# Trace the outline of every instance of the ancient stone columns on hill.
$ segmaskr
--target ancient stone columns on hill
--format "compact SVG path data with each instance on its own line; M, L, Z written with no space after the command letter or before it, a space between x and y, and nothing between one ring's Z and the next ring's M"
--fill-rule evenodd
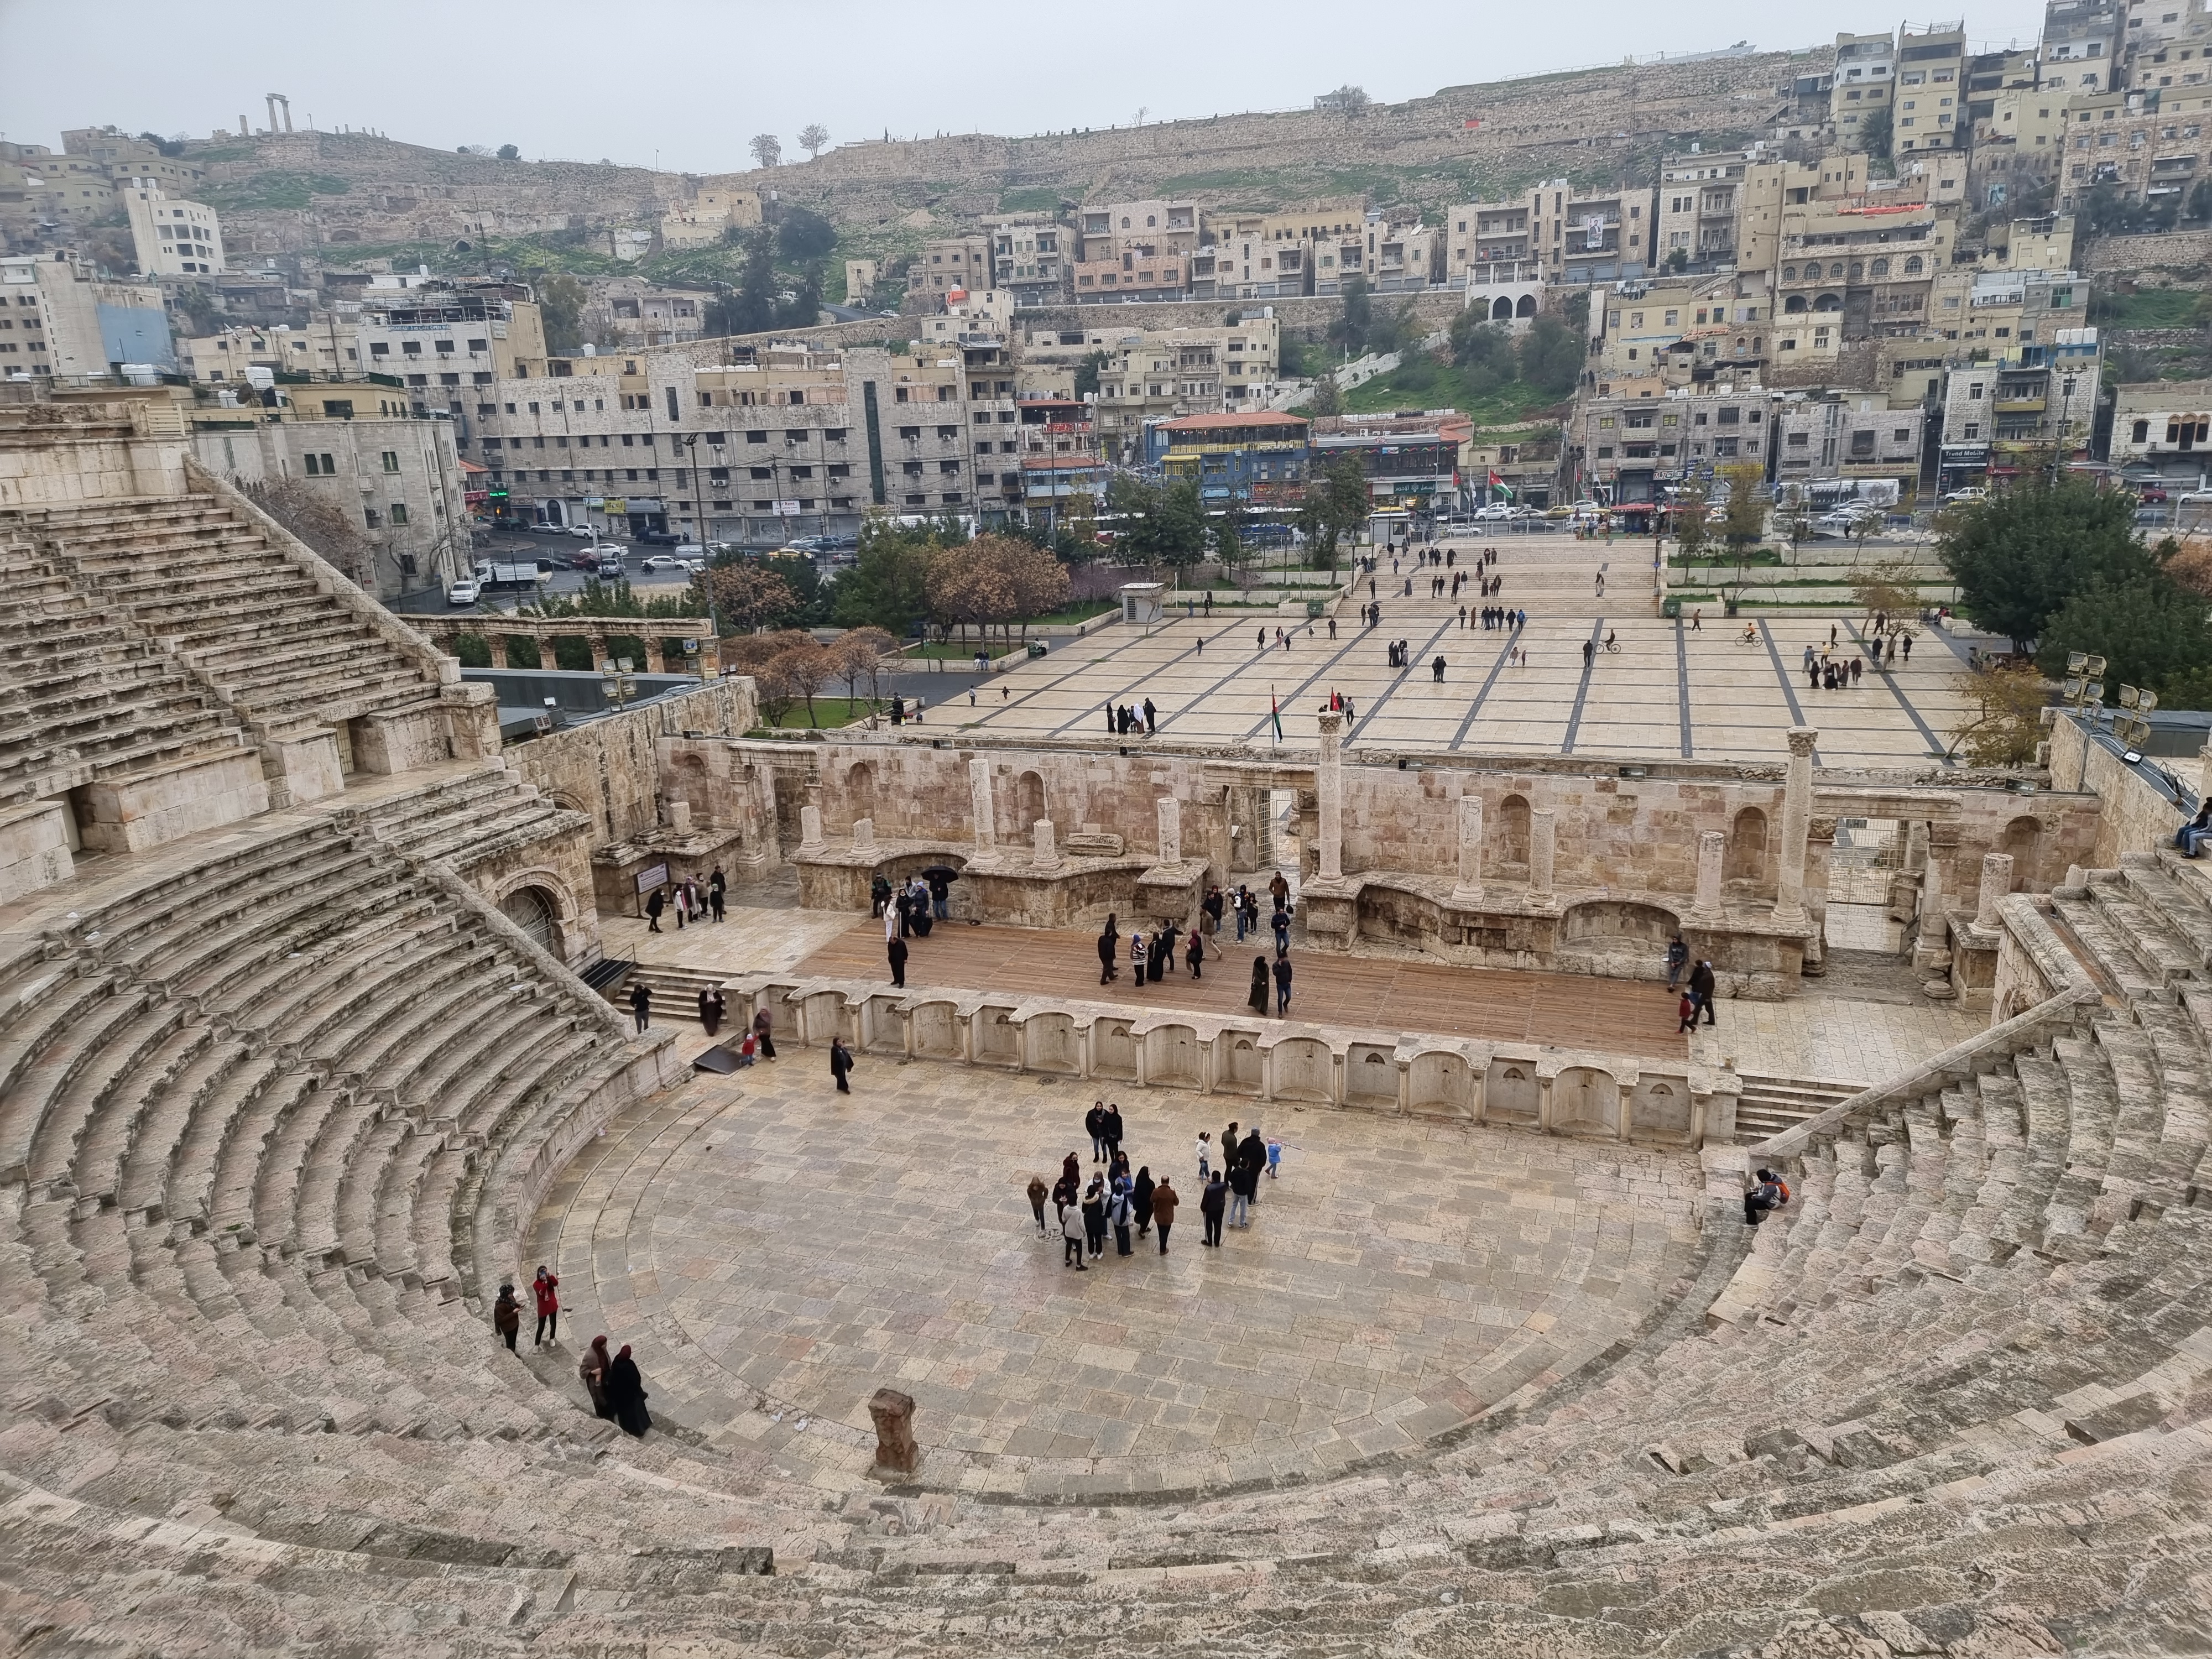
M1808 919L1803 902L1806 849L1810 828L1813 757L1818 731L1808 726L1791 727L1787 735L1790 752L1781 824L1780 862L1773 918L1777 923L1802 926Z
M1340 878L1342 872L1342 832L1343 787L1341 751L1342 714L1335 709L1320 712L1320 755L1316 777L1318 811L1318 877L1328 881Z

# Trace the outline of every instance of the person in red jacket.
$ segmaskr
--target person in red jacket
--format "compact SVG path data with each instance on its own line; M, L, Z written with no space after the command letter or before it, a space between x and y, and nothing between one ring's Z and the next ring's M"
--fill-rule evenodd
M557 1322L559 1309L557 1296L558 1279L540 1264L532 1285L538 1319L533 1346L541 1346L550 1339L557 1346Z

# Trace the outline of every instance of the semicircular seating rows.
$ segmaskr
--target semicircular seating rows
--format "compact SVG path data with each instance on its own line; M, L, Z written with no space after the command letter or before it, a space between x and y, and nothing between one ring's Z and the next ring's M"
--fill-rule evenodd
M1701 1255L1644 1328L1522 1387L1452 1447L1332 1480L1160 1506L994 1504L950 1492L816 1484L775 1438L726 1452L678 1433L629 1443L588 1415L570 1372L538 1373L494 1346L480 1312L554 1175L584 1139L672 1109L635 1085L642 1054L602 1004L407 838L436 845L480 784L393 812L380 832L336 812L267 818L109 866L0 914L0 1328L14 1360L0 1425L0 1582L72 1651L257 1654L411 1645L430 1652L944 1652L1041 1647L1112 1613L1133 1654L1275 1642L1283 1651L1354 1651L1388 1628L1454 1629L1467 1651L2166 1651L2201 1627L2212 1485L2212 881L2172 856L2132 859L2075 893L2006 903L2078 956L2081 981L1992 1040L1838 1107L1752 1154L1787 1159L1796 1200L1746 1241L1723 1151Z

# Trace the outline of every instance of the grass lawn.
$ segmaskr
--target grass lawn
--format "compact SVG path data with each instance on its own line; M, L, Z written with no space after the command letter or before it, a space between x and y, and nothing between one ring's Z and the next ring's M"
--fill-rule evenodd
M869 714L877 706L868 699L817 696L813 701L813 719L810 720L808 708L804 702L796 702L785 710L778 729L828 729L848 725Z
M1345 394L1344 407L1350 413L1377 413L1402 409L1453 408L1472 417L1480 426L1508 425L1526 421L1557 405L1561 400L1519 380L1483 393L1474 392L1460 368L1423 356L1390 373L1369 381Z
M2199 290L2186 289L2145 289L2134 293L2099 296L2097 320L2112 326L2126 328L2179 328L2190 326L2203 320L2202 307L2205 296Z

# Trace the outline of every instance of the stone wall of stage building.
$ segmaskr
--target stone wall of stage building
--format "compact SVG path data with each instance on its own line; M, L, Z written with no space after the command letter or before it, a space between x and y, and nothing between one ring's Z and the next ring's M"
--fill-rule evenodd
M2191 814L2145 775L2153 762L2130 767L2106 734L2092 737L2076 717L2061 714L2051 729L2050 763L2054 784L2073 786L2094 793L2101 804L2097 836L2087 856L2075 860L2086 867L2116 868L2124 852L2148 852L2167 843ZM2155 762L2171 771L2186 790L2212 783L2212 764L2201 758L2182 757Z
M630 841L663 822L662 741L693 733L736 738L758 722L754 683L750 678L734 678L716 681L604 718L507 747L508 762L526 780L559 804L591 817L594 848Z
M55 507L118 498L182 495L186 488L182 422L163 387L159 403L118 391L112 403L27 403L0 410L0 514L14 509Z
M1948 902L1978 891L1984 854L2006 852L2014 857L2013 890L2045 892L2063 881L2069 865L2090 861L2098 841L2105 805L2094 793L2044 788L2024 793L1995 786L1897 787L1854 781L1847 773L1816 775L1807 860L1808 902L1817 902L1826 890L1826 854L1832 848L1838 821L1851 818L1925 824L1929 854Z
M758 877L781 864L776 778L771 756L759 752L788 745L735 742L716 738L677 737L659 739L663 807L679 802L688 808L691 828L729 831L736 840L721 855L734 869Z

